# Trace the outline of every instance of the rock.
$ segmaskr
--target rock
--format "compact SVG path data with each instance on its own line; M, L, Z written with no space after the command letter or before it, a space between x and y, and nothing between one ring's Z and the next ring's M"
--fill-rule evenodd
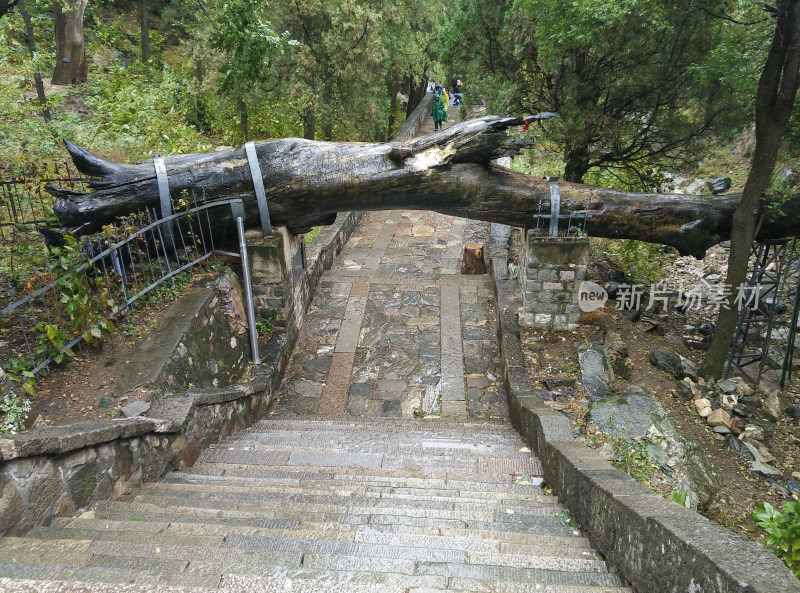
M779 183L791 186L800 183L800 173L796 170L790 167L785 167L777 174L778 181Z
M745 406L738 403L732 407L733 413L741 417L749 417L751 414L748 408Z
M782 403L779 390L771 393L764 399L763 405L764 409L772 419L777 420L781 418L784 412L784 407Z
M150 404L146 402L142 401L134 401L124 406L120 411L124 417L129 418L143 415L145 413L150 409Z
M750 469L753 471L769 477L769 476L773 476L780 475L780 472L770 466L756 460L750 462Z
M764 437L764 433L763 429L759 426L751 424L747 424L744 428L743 433L743 437L744 437L761 441Z
M684 357L679 355L681 363L682 373L683 377L692 379L694 381L698 381L698 373L697 368L694 362Z
M786 408L786 415L791 418L796 419L800 419L800 406L790 406Z
M800 495L800 480L796 479L791 479L787 481L786 487L789 491L791 493L798 495Z
M719 194L724 192L730 189L732 180L728 177L720 177L707 180L705 185L709 190L713 194Z
M714 324L704 324L699 327L699 333L705 336L712 336L716 329Z
M682 380L677 382L677 391L679 395L683 398L687 400L697 399L695 396L697 393L699 398L700 391L699 390L691 379L687 377Z
M775 460L775 458L763 443L757 440L745 437L743 438L739 437L743 444L749 448L758 452L758 455L754 455L756 460L769 463Z
M738 403L737 397L733 394L722 394L720 399L721 401L721 405L728 410L732 410L734 406Z
M800 472L792 472L792 477L795 479L800 480Z
M727 380L736 385L736 391L737 395L743 396L747 397L753 395L755 391L752 386L748 384L745 380L740 377L732 377Z
M624 315L629 318L630 321L635 323L641 318L642 312L640 309L625 309L623 312Z
M705 508L722 486L722 476L699 446L679 435L674 423L666 410L656 398L640 387L618 383L620 391L592 404L588 417L603 431L617 437L622 437L642 443L649 460L655 467L673 481L675 486L687 491L687 499L692 508Z
M718 425L713 428L714 432L718 434L723 434L721 435L729 434L731 433L731 429L723 425Z
M652 354L650 360L651 364L667 372L677 379L680 379L682 375L682 366L681 357L675 353L671 351L663 349L656 349Z
M698 413L702 417L707 417L711 413L712 409L709 401L705 398L701 398L693 401Z
M589 349L583 352L579 353L579 362L581 373L582 382L592 402L605 397L609 391L608 385L614 378L613 372L607 350L602 346L596 345L592 345Z
M769 485L770 492L784 496L789 496L790 494L789 489L784 487L776 482L771 482Z
M690 183L686 188L686 194L691 194L689 195L695 194L705 185L705 181L701 179L697 178Z
M718 389L722 392L726 394L731 394L735 393L737 387L736 384L731 381L726 379L727 380L719 381L717 384Z
M31 426L31 428L35 429L44 427L48 426L48 425L44 418L39 414L33 422Z
M729 415L725 410L721 408L717 408L710 413L706 419L708 424L712 427L723 426L730 429L732 421Z
M727 442L728 448L736 453L742 457L750 461L754 461L755 459L754 455L750 451L739 439L732 435L728 437Z

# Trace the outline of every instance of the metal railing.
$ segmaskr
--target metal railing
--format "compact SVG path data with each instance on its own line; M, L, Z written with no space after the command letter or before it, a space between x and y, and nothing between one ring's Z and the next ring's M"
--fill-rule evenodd
M8 281L8 291L16 299L0 310L0 360L24 359L29 372L35 375L67 351L79 345L92 335L93 324L104 315L115 317L159 286L207 261L214 253L220 241L236 240L235 223L225 224L231 217L212 215L212 210L229 207L236 199L199 204L194 200L194 207L160 219L155 211L140 212L105 227L102 233L83 239L81 245L82 261L74 267L62 268L59 259L49 269L33 275L21 286L15 286ZM81 323L76 323L74 310L69 310L70 302L77 300L81 306L89 307L88 315L81 315ZM174 241L165 241L165 225L172 225ZM60 335L58 353L54 352L52 335Z

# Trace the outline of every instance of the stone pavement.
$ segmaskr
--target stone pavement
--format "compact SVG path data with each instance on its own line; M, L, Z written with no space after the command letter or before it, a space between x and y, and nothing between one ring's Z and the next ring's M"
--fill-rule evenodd
M488 275L470 276L459 274L463 243L477 241L489 246L491 224L424 211L393 210L367 213L338 257L333 267L323 275L286 373L274 415L335 415L411 417L437 414L449 419L507 418L507 408L502 386L502 371L497 340L495 305ZM432 120L428 118L420 133L432 133ZM451 108L449 126L457 121L457 108Z

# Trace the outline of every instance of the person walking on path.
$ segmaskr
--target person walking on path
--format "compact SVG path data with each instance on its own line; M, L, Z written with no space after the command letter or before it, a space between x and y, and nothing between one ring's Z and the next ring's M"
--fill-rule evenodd
M442 89L441 95L442 103L443 101L445 111L447 112L449 108L450 104L450 97L445 86Z
M447 121L447 113L443 102L439 94L436 94L432 102L432 106L431 115L434 121L434 129L436 130L443 129L443 123Z

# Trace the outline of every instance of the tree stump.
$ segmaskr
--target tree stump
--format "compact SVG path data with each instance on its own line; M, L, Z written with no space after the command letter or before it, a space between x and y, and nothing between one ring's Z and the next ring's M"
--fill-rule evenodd
M484 258L483 243L466 243L464 247L461 270L461 274L474 275L480 275L485 274L487 270Z

